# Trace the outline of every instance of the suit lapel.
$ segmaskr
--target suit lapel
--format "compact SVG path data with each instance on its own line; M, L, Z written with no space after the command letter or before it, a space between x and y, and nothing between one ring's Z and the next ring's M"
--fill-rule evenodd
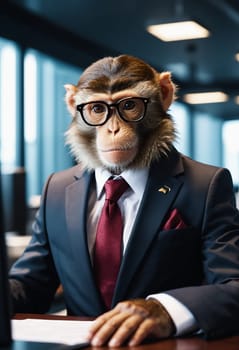
M90 183L92 180L92 176L88 173L84 173L83 175L77 178L75 182L70 185L66 188L66 218L69 235L69 241L71 244L71 248L73 256L75 272L77 277L77 282L80 290L85 289L85 293L87 293L87 298L92 305L99 310L98 313L102 312L102 307L94 280L92 267L88 249L86 227L86 223L88 200Z
M141 205L139 209L133 230L125 252L120 271L113 302L113 304L126 297L127 289L139 265L143 260L145 255L160 227L166 214L170 208L182 184L182 182L173 175L182 171L182 165L176 153L176 160L175 155L166 161L158 163L158 166L153 166L150 172L149 177Z

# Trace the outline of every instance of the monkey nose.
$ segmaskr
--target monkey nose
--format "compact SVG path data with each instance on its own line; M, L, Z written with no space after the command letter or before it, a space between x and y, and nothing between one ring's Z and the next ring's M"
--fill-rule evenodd
M120 129L120 125L117 115L112 115L110 119L108 121L108 128L109 132L116 134Z

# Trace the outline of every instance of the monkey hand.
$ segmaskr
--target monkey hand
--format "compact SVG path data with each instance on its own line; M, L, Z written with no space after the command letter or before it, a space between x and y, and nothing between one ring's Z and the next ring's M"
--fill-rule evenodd
M107 343L111 347L118 347L126 343L130 346L138 346L145 338L153 337L157 339L171 337L175 332L175 326L170 316L161 303L154 299L135 299L118 303L111 311L105 313L97 318L94 322L90 330L88 338L92 346L101 346Z

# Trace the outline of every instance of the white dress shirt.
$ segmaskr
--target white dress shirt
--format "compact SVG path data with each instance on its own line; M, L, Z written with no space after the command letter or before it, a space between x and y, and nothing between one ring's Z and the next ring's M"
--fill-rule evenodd
M148 174L148 169L127 170L119 175L129 184L129 187L121 197L118 202L124 222L123 241L123 254L126 247L134 224L146 185ZM88 210L87 230L88 234L88 245L91 258L92 258L98 221L104 202L105 197L104 188L105 183L112 174L105 169L98 168L95 172L96 188L92 190L89 201ZM197 328L195 319L191 312L180 302L171 296L165 293L161 293L148 296L148 297L155 298L162 303L169 313L175 324L176 328L176 335L180 335L194 331Z

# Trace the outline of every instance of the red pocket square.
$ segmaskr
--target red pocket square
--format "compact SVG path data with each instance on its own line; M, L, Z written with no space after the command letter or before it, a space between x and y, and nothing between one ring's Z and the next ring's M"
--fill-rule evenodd
M182 229L188 227L182 218L180 212L176 208L172 210L169 217L165 223L163 227L163 230L180 229Z

